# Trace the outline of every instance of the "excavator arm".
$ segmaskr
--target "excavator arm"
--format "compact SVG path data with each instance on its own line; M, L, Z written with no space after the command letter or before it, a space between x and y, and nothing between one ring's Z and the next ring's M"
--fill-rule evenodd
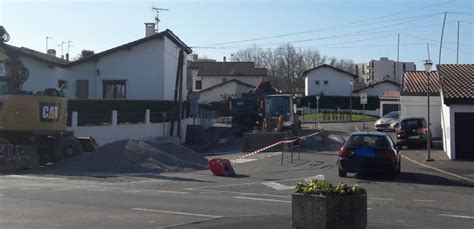
M12 51L10 47L4 44L9 41L10 37L8 33L4 27L0 25L0 87L1 93L4 94L14 93L21 90L22 86L27 80L29 76L29 72L27 68L23 64L16 53Z

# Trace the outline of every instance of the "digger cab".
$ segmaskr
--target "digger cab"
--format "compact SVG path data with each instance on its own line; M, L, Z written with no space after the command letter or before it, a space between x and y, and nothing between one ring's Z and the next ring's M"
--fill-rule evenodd
M278 95L269 95L265 96L264 101L264 115L266 119L272 119L279 118L281 115L283 118L283 127L289 127L294 124L295 119L294 114L293 100L291 95L285 94Z

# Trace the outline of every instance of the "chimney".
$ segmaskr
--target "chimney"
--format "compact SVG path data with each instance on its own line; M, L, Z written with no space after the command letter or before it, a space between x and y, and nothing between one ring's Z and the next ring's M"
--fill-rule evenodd
M226 62L226 56L223 57L223 62Z
M47 52L47 54L52 56L56 56L56 50L54 49L48 49Z
M69 61L69 53L66 53L66 60Z
M156 23L145 23L145 37L147 37L155 34L156 32Z

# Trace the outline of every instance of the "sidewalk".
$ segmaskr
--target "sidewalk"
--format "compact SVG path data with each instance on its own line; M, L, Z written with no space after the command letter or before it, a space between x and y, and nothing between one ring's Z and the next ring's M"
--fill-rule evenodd
M416 150L402 150L402 154L406 159L411 160L415 162L421 166L440 172L462 182L467 184L474 185L474 160L469 161L465 160L449 160L445 152L441 149L437 149L431 150L431 157L435 161L426 162L425 160L427 156L427 149L418 149Z
M169 227L169 229L215 229L219 228L232 229L250 228L269 229L291 229L291 215L265 215L263 216L249 216L231 217L227 217L193 223ZM369 229L398 228L406 228L406 226L401 225L379 224L369 222L367 228Z

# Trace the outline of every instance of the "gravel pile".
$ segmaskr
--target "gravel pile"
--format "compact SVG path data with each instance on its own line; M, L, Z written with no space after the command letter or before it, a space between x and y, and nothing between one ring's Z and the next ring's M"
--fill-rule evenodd
M207 159L198 153L190 149L173 142L163 142L159 143L135 140L123 140L104 145L92 153L87 153L61 161L51 166L50 169L72 172L90 172L103 173L107 172L120 173L138 173L187 171L201 169L207 169Z

